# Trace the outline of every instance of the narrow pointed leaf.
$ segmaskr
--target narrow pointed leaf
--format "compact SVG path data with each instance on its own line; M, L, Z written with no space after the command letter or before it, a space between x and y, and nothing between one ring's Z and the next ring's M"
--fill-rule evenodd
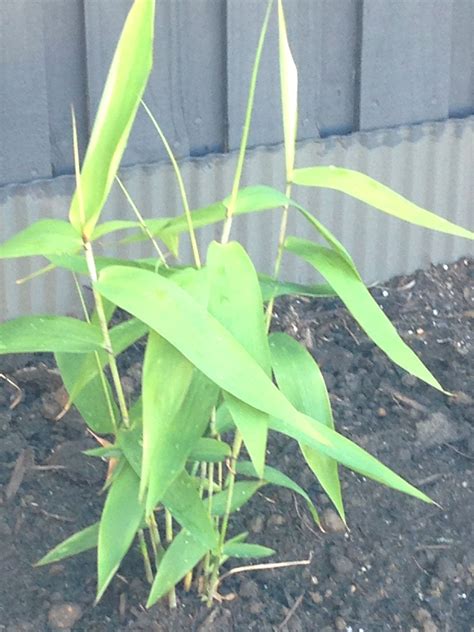
M240 481L235 483L233 491L230 509L231 513L236 511L249 501L252 497L261 487L265 485L264 481L261 480L257 481ZM223 516L226 511L229 490L226 489L213 496L212 507L212 514L215 516Z
M168 486L161 499L162 504L169 510L182 527L187 529L199 540L211 548L217 544L217 535L210 520L207 508L200 497L193 479L183 468ZM130 429L120 428L117 437L117 443L135 474L138 482L141 469L142 454L141 445L141 427Z
M300 185L327 188L341 191L374 207L379 210L403 220L429 229L470 239L474 239L474 232L459 226L433 213L418 206L386 186L364 174L353 170L330 166L296 169L293 173L292 182Z
M209 422L210 414L217 399L219 389L199 371L174 347L156 333L150 334L145 357L142 391L143 407L143 440L142 491L148 486L147 501L147 513L151 512L163 496L170 484L183 468L195 444L202 436Z
M307 443L347 466L387 485L428 501L427 497L357 446L320 422L308 421L305 415L299 413L275 386L265 372L225 328L185 291L169 280L147 271L118 266L105 269L101 274L96 287L107 298L142 320L166 339L213 382L245 403L277 419L269 421L278 430ZM370 466L364 468L365 460Z
M385 352L390 359L404 369L435 388L444 392L440 384L414 352L401 338L395 328L373 298L359 277L338 253L305 240L289 237L285 245L286 250L299 256L309 263L324 276L337 293L360 326L381 350Z
M35 222L0 245L0 259L42 255L43 256L66 253L72 253L78 251L82 246L82 241L80 235L70 223L61 220L49 219L46 219Z
M270 375L270 354L264 320L263 301L256 271L248 255L240 244L234 242L223 245L214 242L209 246L207 262L210 290L209 311L234 337L249 353L268 375ZM227 404L237 426L242 434L245 445L259 473L263 473L268 429L268 416L263 412L247 406L243 402L225 393Z
M270 337L270 347L272 355L272 365L275 378L280 389L297 409L311 417L315 417L330 428L335 429L330 402L323 376L318 366L308 351L294 339L284 333L273 333ZM300 447L305 459L338 511L342 519L345 520L337 462L303 443Z
M247 558L261 558L270 556L274 554L275 550L265 546L251 543L225 543L223 551L225 556L244 559Z
M297 69L293 59L288 40L285 18L283 9L282 0L278 0L279 63L281 95L285 151L286 173L287 180L291 180L291 176L294 167L295 153L295 146L297 133L298 95L298 80Z
M41 566L57 562L64 559L97 547L99 528L99 521L74 534L59 544L55 547L35 564L35 566Z
M146 607L149 608L172 589L189 571L193 569L209 550L199 541L191 535L188 531L183 529L173 540L161 560L153 583L151 588Z
M201 438L196 443L192 449L188 459L192 461L217 462L221 462L231 456L231 449L229 445L222 441L210 438Z
M129 12L118 43L99 105L81 174L81 196L76 192L73 198L69 215L71 222L76 229L87 236L91 235L114 180L141 99L152 67L154 12L155 5L154 0L136 0Z
M329 284L322 284L308 285L277 280L267 275L258 274L263 301L269 301L272 297L276 298L280 296L298 296L321 297L334 297L336 294Z
M142 522L144 514L144 506L138 501L139 479L129 464L125 463L120 472L113 482L108 492L100 520L98 540L98 585L96 602L100 599L119 567L124 557L129 549Z
M216 547L218 542L218 537L210 518L207 507L201 499L193 481L192 477L184 471L173 481L163 498L163 504L172 514L182 527L186 529L207 548L212 549Z
M27 316L0 323L0 354L12 353L37 352L59 352L86 353L103 350L102 335L99 328L77 319L61 316Z
M277 486L286 488L298 494L306 501L309 510L313 518L318 525L320 524L318 513L311 499L305 490L289 477L279 470L271 466L265 466L263 475L263 479L266 482ZM257 473L253 465L250 461L238 461L235 468L237 473L243 475L251 477L257 477Z

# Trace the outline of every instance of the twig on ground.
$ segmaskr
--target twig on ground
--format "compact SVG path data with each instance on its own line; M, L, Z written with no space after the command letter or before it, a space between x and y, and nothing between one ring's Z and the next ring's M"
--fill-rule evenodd
M276 629L278 631L282 630L289 621L296 611L302 602L304 596L303 592L295 601L293 605L288 612L283 620L278 626Z
M9 385L15 389L17 394L9 406L9 409L12 410L22 401L23 396L23 392L21 388L10 378L4 374L0 372L0 378L7 382Z
M11 476L5 491L5 496L7 501L11 500L15 496L19 489L26 473L33 463L33 453L31 448L26 448L21 451L18 457Z

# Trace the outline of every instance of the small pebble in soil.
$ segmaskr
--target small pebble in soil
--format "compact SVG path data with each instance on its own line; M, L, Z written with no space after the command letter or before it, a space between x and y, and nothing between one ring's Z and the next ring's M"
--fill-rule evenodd
M250 579L243 579L240 585L239 595L244 598L254 598L258 596L259 590L258 584L254 580Z
M257 534L262 532L264 528L264 520L263 516L259 514L251 519L249 526L249 530L253 533Z
M328 532L333 533L346 533L346 527L344 523L338 514L331 508L328 508L323 511L322 516L322 522L324 527Z
M56 604L49 609L48 618L48 623L53 630L70 630L74 625L82 616L82 609L78 604L72 603L63 603L59 604Z

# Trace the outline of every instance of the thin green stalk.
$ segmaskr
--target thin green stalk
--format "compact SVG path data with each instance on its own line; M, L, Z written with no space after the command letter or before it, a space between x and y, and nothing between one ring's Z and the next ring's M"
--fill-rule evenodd
M116 180L135 214L140 224L141 228L144 233L150 240L158 256L165 267L169 268L164 255L154 237L146 224L143 217L139 211L128 191L118 176L116 174Z
M98 352L94 352L94 356L96 361L99 376L106 401L108 411L114 430L117 430L117 422L113 408L109 390L107 387L100 359ZM86 322L90 323L90 319L84 297L83 293L75 273L72 273L75 284L79 297ZM62 411L57 418L61 418L67 411L72 404L69 400L64 409L64 413Z
M109 362L112 378L118 401L123 423L127 429L130 425L128 410L121 382L117 364L111 342L107 321L103 304L102 297L95 289L95 285L98 279L96 266L91 243L84 240L83 245L90 278L92 283L92 289L99 322L103 337L105 349L109 356Z
M173 538L173 533L172 516L168 509L165 508L165 535L166 541L168 545L172 542ZM168 599L169 606L172 610L177 607L176 594L175 588L172 588L168 594Z
M231 194L229 204L226 211L226 216L221 239L221 243L224 244L228 242L230 235L233 217L242 174L249 133L254 102L255 92L261 57L271 11L273 4L273 0L269 0L259 39L251 78L245 118L236 170Z
M140 550L143 560L145 571L146 578L149 584L153 584L153 573L145 537L142 529L140 529L138 533Z
M215 588L217 584L219 569L221 562L231 511L236 474L235 469L235 464L241 451L243 440L242 435L236 429L234 440L230 467L225 487L228 491L226 506L224 515L222 521L219 537L218 547L214 562L214 566L208 588L208 606L212 605Z
M286 236L289 208L287 204L283 209L283 211L280 225L277 255L275 261L273 275L273 280L277 282L284 250L284 245ZM272 296L267 306L266 313L266 327L268 332L270 328L274 305L275 297ZM287 183L285 193L286 197L289 198L291 194L291 183Z
M150 539L154 556L156 570L158 567L158 563L162 556L163 552L161 544L161 539L157 523L154 514L151 514L147 519L147 524L150 535Z
M187 197L183 179L173 152L161 128L150 110L144 101L142 99L141 103L159 135L174 169L178 184L187 221L193 255L195 262L197 268L201 268L201 261L193 224L192 221L190 208Z

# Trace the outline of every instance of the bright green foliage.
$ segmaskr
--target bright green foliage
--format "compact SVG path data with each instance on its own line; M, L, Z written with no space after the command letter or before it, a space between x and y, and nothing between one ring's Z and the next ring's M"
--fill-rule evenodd
M359 324L378 347L386 353L390 359L401 367L437 389L443 390L440 384L418 357L401 338L395 328L370 294L358 275L337 252L305 240L289 237L285 245L286 249L306 260L327 279Z
M474 232L463 228L441 217L418 206L379 182L362 173L352 170L330 166L328 167L315 167L296 169L292 175L292 182L300 185L326 188L341 191L374 207L379 210L403 220L429 229L470 239L474 239Z
M37 562L35 566L40 566L50 564L97 547L99 530L99 523L97 522L74 534L55 547L46 555Z
M100 330L95 326L73 318L57 316L39 316L37 317L20 317L0 324L0 354L35 352L63 352L83 354L88 352L101 351L103 347L103 342Z
M232 536L232 513L241 509L264 485L275 484L301 496L318 525L318 514L307 492L281 471L265 463L268 431L277 431L299 442L305 460L344 519L337 463L428 503L431 499L336 430L323 375L307 350L284 333L267 335L266 322L270 322L274 298L281 295L338 296L374 343L400 366L441 391L441 385L401 338L366 288L348 251L314 214L291 199L296 184L340 190L387 213L420 226L472 239L474 233L424 210L362 173L331 167L295 169L298 78L288 39L282 0L277 1L280 80L286 174L286 193L264 184L240 188L260 60L273 4L269 0L254 62L238 161L229 197L190 212L182 178L166 139L159 133L173 161L186 214L175 217L146 218L134 207L138 220L98 221L117 171L151 69L153 48L154 0L134 0L126 20L107 79L81 173L77 164L77 188L70 207L69 221L46 219L35 223L0 246L0 258L43 255L51 262L37 274L59 267L88 278L93 287L94 309L89 324L72 318L46 316L22 318L0 324L0 354L37 351L54 352L69 397L100 444L85 454L108 460L109 467L103 490L106 496L100 522L72 535L38 562L43 565L98 546L98 600L103 594L137 535L148 573L155 573L147 605L152 605L192 571L211 604L219 583L220 568L230 558L260 558L275 553L269 547L246 542L247 532ZM273 277L258 273L243 246L229 240L233 216L284 208ZM177 256L182 232L191 232L196 267L173 265L154 244L158 258L132 259L93 255L93 241L110 233L133 231L123 242L159 237L171 253ZM140 395L132 403L125 394L117 356L147 334ZM326 278L327 285L303 285L278 279L284 243L286 250L304 259ZM288 212L300 214L326 242L326 247L285 235ZM221 243L210 244L203 268L193 230L224 221ZM133 317L116 326L108 324L117 306ZM152 542L153 564L150 570L146 542ZM242 460L241 445L245 447L251 460Z
M144 514L144 505L140 503L138 498L139 480L129 463L124 463L118 474L115 478L108 492L100 521L98 539L98 577L97 600L102 596L131 545L142 522Z
M310 417L315 417L325 424L330 428L335 429L330 402L323 376L318 366L307 350L291 337L283 333L275 333L270 336L270 346L272 354L272 366L278 386L296 408ZM307 463L334 504L343 520L345 519L337 463L320 452L300 442L300 447Z
M134 119L149 77L152 65L154 14L155 4L154 0L135 0L126 20L112 63L97 112L81 174L80 190L74 194L69 215L71 223L81 234L90 237L112 185L131 130Z
M46 256L64 253L73 253L80 249L82 245L81 237L71 224L62 220L46 219L35 222L22 231L16 234L11 238L0 246L0 259L42 255Z

